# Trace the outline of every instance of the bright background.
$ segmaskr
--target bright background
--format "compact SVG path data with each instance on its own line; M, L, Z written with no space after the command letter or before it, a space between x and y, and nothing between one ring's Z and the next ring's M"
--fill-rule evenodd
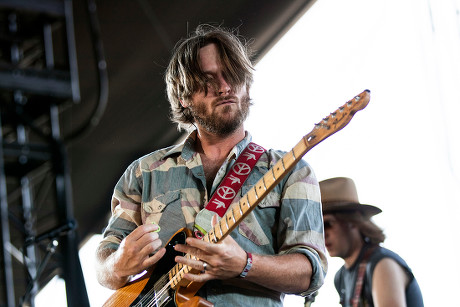
M426 306L460 306L456 293L460 290L459 242L460 182L460 130L453 122L460 112L460 0L318 0L313 6L257 65L252 95L254 103L246 127L252 134L254 141L268 148L289 150L322 119L364 89L371 89L371 101L365 109L357 113L348 126L312 149L305 157L315 171L319 180L340 176L351 177L357 185L360 201L380 207L384 212L375 217L375 222L384 228L387 238L384 245L400 254L412 268L422 290ZM96 236L83 247L80 253L89 296L92 306L101 306L111 292L96 284L94 269L94 255ZM329 272L313 306L338 306L338 296L333 285L333 276L344 261L329 257ZM63 281L55 280L37 296L36 306L65 306L65 295ZM288 297L285 306L302 306L302 300L296 297Z

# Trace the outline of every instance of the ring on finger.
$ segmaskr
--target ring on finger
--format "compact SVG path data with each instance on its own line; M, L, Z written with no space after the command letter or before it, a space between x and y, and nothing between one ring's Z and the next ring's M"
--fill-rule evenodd
M205 262L203 262L203 268L202 272L204 273L206 271L208 264Z

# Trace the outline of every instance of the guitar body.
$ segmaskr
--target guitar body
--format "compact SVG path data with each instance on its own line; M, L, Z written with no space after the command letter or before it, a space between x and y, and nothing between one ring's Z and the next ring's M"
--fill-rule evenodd
M159 289L157 282L164 279L168 280L168 273L175 264L175 256L184 256L173 249L176 244L185 244L185 239L190 235L190 231L186 229L181 229L171 238L165 247L167 251L155 267L148 270L146 274L119 289L105 302L104 307L129 307L133 306L142 307L146 306L167 307L203 307L212 306L214 305L200 297L194 296L203 284L201 283L191 283L186 287L180 287L175 291L168 287L160 287Z

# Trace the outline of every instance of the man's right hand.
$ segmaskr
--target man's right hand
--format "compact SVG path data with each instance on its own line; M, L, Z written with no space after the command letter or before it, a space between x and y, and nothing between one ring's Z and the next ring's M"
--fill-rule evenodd
M155 224L146 224L138 227L121 242L118 249L109 255L98 255L99 260L98 275L99 282L105 286L114 289L118 289L128 282L131 276L138 274L158 262L164 256L166 248L160 248L162 243L156 231L159 226ZM156 251L159 247L160 249Z

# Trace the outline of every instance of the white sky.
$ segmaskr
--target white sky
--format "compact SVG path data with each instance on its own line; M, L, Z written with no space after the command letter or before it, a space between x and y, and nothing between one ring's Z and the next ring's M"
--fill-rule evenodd
M254 102L246 127L253 136L253 140L267 148L289 150L322 119L364 89L371 89L371 101L365 109L357 113L348 126L312 149L305 157L315 171L319 180L339 176L346 176L355 179L361 202L379 206L384 212L375 218L376 223L385 229L387 236L384 246L399 253L413 270L422 290L426 306L460 306L456 293L460 287L459 243L458 229L460 206L460 129L454 125L454 117L460 113L460 0L318 0L306 14L257 65L252 95ZM90 243L81 252L83 269L92 306L100 306L112 292L96 284L93 263L95 245ZM329 259L330 266L326 281L313 306L339 306L338 297L333 285L333 276L342 263L340 259ZM65 293L59 298L57 287L63 287L62 282L56 281L52 286L52 294L57 305L51 305L45 290L36 300L36 306L65 306ZM301 300L289 297L285 306L302 306Z
M454 126L454 117L460 112L460 2L445 0L319 0L258 65L252 94L255 104L246 128L253 133L254 141L268 147L289 150L323 118L366 88L371 89L371 101L365 109L357 113L348 126L312 149L304 158L312 165L319 180L337 176L346 176L355 179L361 202L379 206L384 212L374 219L385 231L388 237L384 245L400 254L412 268L423 292L426 306L460 306L455 294L460 289L458 255L458 244L460 156L460 129ZM330 259L330 268L326 281L313 306L339 306L339 300L333 285L333 276L343 262L339 259Z

